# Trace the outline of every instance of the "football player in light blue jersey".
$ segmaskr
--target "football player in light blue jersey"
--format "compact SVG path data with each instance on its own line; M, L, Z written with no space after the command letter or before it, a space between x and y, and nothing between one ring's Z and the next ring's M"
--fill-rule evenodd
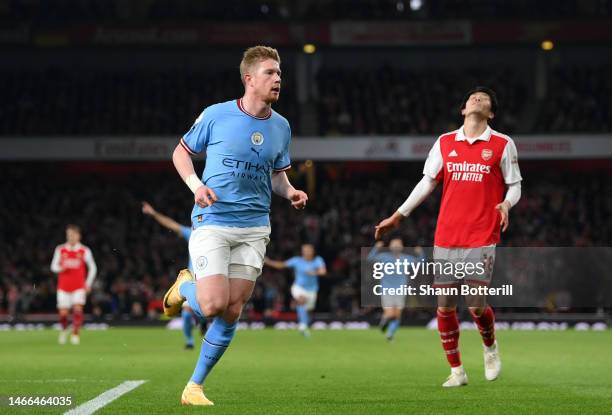
M142 202L142 210L143 214L150 216L158 222L162 226L174 232L188 242L192 232L191 227L182 225L177 222L173 219L155 210L147 201ZM185 349L190 350L194 348L194 343L192 331L193 327L193 320L199 321L201 333L204 333L206 329L206 320L202 320L197 318L186 301L182 306L181 314L183 333L186 340ZM191 259L188 254L188 270L193 271Z
M383 310L383 314L379 326L381 330L385 334L388 341L393 340L395 334L401 323L401 315L406 303L406 295L384 295L381 299ZM419 247L415 248L416 257L403 253L404 246L401 238L392 238L389 243L389 251L381 251L384 245L383 241L377 241L374 247L369 253L368 258L368 262L394 263L398 260L403 262L405 258L410 263L420 261L423 257L423 250ZM381 280L381 286L386 289L393 288L397 289L409 284L408 276L403 274L387 274Z
M265 258L264 264L277 269L293 268L295 279L291 289L291 293L296 303L296 309L298 317L298 327L300 331L304 336L309 337L308 324L309 326L309 317L308 313L315 308L319 286L318 278L327 275L326 265L323 259L319 256L315 256L315 250L313 244L303 244L301 248L301 256L295 256L285 261L278 261Z
M173 162L179 174L194 194L195 205L192 212L192 234L188 245L194 265L195 280L189 271L182 271L164 297L164 312L169 316L178 314L182 303L186 300L199 318L212 317L213 321L206 332L196 367L182 394L181 403L193 405L213 405L204 395L202 385L231 342L243 307L252 294L256 279L260 275L270 232L269 212L272 192L291 201L293 208L303 209L308 199L306 193L291 186L285 171L290 168L289 148L291 133L288 121L272 109L271 105L278 100L281 87L280 57L274 48L257 46L245 50L239 71L246 92L242 98L207 107L180 141L173 153ZM190 155L206 152L206 163L201 180L195 173Z

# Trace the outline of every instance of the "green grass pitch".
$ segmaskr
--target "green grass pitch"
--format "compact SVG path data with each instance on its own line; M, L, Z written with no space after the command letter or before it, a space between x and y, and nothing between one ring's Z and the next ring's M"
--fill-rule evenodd
M469 386L447 390L440 386L449 372L436 332L423 329L400 329L394 342L388 344L379 331L314 331L311 339L304 339L296 331L258 330L240 330L227 352L208 379L205 392L216 406L205 408L181 407L180 394L192 371L198 351L184 351L181 332L162 329L115 328L107 331L84 331L81 346L57 345L57 331L0 332L2 349L0 395L73 395L78 405L127 380L147 379L146 383L103 408L97 413L164 414L192 413L229 414L465 414L612 413L612 331L584 332L500 331L498 336L503 364L502 374L496 382L484 381L482 355L478 332L463 331L460 340L463 359L470 381ZM62 413L59 409L13 410L3 407L0 413Z

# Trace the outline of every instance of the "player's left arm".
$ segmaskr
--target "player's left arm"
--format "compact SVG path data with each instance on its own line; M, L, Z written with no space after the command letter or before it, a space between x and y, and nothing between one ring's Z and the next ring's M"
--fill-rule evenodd
M325 264L324 264L321 266L315 271L317 276L322 277L327 276L327 270Z
M274 193L286 199L290 200L293 207L300 210L305 208L308 198L307 194L304 191L295 189L290 183L285 171L276 171L272 173L272 189Z
M93 257L91 250L88 248L86 251L84 259L88 268L88 272L86 282L86 289L88 293L91 291L92 285L97 273L97 266Z
M57 273L62 272L60 247L59 246L55 248L55 249L50 268L53 273Z
M317 257L317 259L318 267L313 271L315 272L308 272L309 276L310 275L321 277L327 276L327 272L326 265L324 261L321 257Z
M273 163L273 171L271 181L272 187L272 191L276 194L286 199L290 200L293 207L300 210L305 208L308 198L307 194L301 190L297 190L291 185L285 171L291 167L291 162L289 149L291 138L291 129L288 123L286 125L286 134L284 138L284 144L282 149L276 157Z
M509 140L505 147L500 163L500 165L505 184L508 186L504 200L495 207L500 213L500 224L502 232L506 230L509 224L509 210L520 200L521 194L521 182L522 178L520 173L520 169L518 165L518 158L516 146L512 140Z

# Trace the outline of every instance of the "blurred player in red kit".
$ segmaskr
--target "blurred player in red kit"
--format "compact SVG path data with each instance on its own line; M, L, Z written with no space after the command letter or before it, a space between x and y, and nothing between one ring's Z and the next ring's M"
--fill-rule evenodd
M66 228L66 243L59 245L55 249L51 265L51 271L58 274L57 299L57 305L61 327L59 339L59 344L65 344L68 336L68 315L71 308L73 312L73 330L69 340L75 345L80 343L79 331L83 321L83 308L85 304L87 295L90 291L97 272L97 267L90 249L86 246L80 243L81 237L81 232L78 226L70 224Z
M486 265L481 275L460 279L455 276L435 275L434 287L446 288L466 284L470 286L488 286L491 280L496 246L500 239L500 231L505 231L509 222L509 210L520 200L522 179L518 165L516 147L512 139L491 129L488 123L497 114L497 98L493 91L485 87L477 87L466 94L461 109L464 120L463 126L457 130L441 135L432 147L424 166L423 177L406 200L393 215L380 222L376 228L375 238L379 239L382 235L398 225L403 218L408 216L434 189L439 181L444 184L434 243L434 260L458 264L480 262ZM451 374L442 386L451 387L466 385L468 381L459 353L459 324L456 312L458 295L439 295L437 313L438 327L444 351L451 368ZM494 381L501 371L501 362L495 334L493 309L487 304L486 295L467 295L466 303L482 337L484 350L485 378Z

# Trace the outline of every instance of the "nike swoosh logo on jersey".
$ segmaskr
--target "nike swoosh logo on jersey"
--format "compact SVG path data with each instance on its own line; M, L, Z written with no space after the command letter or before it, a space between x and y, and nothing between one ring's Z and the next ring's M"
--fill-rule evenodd
M448 157L456 157L458 156L457 152L453 149L448 155Z

